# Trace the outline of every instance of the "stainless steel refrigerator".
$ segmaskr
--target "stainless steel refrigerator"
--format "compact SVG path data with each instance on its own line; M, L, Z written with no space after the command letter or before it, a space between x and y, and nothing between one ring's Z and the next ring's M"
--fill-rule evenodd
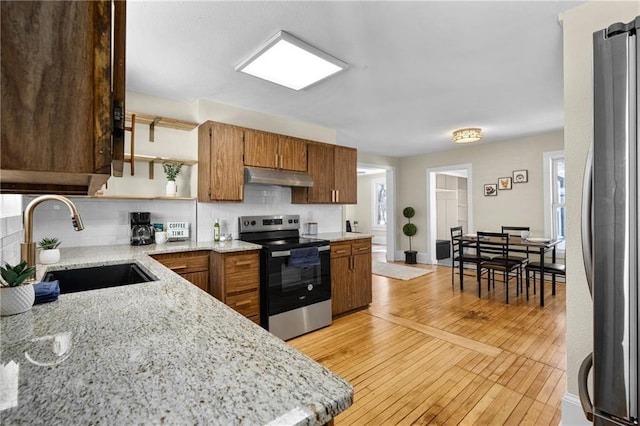
M640 28L640 16L628 24L617 23L594 34L594 139L591 157L585 175L582 234L585 265L593 301L593 352L583 362L580 369L579 393L585 415L596 425L638 425L639 388L638 371L638 322L640 301L638 287L640 257L639 244L639 194L640 183L638 170L640 155L638 140L640 85L640 45L637 32ZM587 383L590 369L593 382L592 395L589 395Z

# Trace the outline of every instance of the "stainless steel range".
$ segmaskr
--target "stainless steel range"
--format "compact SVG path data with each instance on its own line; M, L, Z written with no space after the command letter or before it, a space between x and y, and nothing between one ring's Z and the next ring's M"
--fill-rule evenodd
M298 215L276 215L274 216L247 216L239 218L239 234L241 240L262 245L260 264L261 278L261 325L275 335L286 340L326 326L331 325L331 290L330 245L329 241L320 239L301 237L299 232L300 220Z

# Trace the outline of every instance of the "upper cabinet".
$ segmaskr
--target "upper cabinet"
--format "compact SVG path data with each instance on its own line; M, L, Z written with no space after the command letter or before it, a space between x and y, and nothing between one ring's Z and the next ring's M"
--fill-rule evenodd
M307 170L307 144L305 140L300 139L288 136L280 135L256 130L244 129L244 164L247 166L286 170L303 172Z
M309 143L307 151L308 159L308 166L307 173L313 178L314 184L312 188L292 188L292 203L318 203L357 204L357 149L320 143Z
M243 138L243 128L211 121L207 121L198 127L198 158L199 162L198 173L198 201L202 202L221 201L242 201L244 189Z
M122 175L124 156L124 141L125 3L120 1L74 2L41 2L1 1L1 48L2 54L1 77L1 191L7 193L47 193L93 195L108 179L113 169L114 175Z

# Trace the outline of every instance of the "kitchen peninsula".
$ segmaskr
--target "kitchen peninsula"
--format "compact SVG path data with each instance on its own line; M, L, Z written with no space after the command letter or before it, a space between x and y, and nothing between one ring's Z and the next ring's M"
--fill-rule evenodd
M48 424L87 423L125 424L143 423L192 424L265 424L322 425L352 405L353 389L350 384L152 259L148 254L193 250L234 251L255 250L257 246L239 241L222 243L172 243L162 246L103 246L62 249L62 262L48 268L55 269L136 262L157 277L159 281L61 295L58 301L35 306L26 313L2 318L2 363L5 375L14 363L18 365L17 390L8 379L3 385L3 398L0 422L4 424L44 422ZM45 266L38 265L40 277L45 271ZM11 403L12 398L17 399L17 406Z

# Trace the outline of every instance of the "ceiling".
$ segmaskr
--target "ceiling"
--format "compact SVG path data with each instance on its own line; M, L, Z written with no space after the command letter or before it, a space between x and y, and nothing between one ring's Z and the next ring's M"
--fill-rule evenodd
M557 14L581 3L567 1L431 2L270 2L194 2L186 1L148 2L128 1L127 20L127 90L154 96L188 102L201 98L320 125L337 130L337 143L374 154L401 157L452 149L451 132L460 127L481 127L485 135L482 144L561 129L563 125L562 30ZM280 29L284 30L349 64L349 69L305 90L297 92L235 71L234 67Z

